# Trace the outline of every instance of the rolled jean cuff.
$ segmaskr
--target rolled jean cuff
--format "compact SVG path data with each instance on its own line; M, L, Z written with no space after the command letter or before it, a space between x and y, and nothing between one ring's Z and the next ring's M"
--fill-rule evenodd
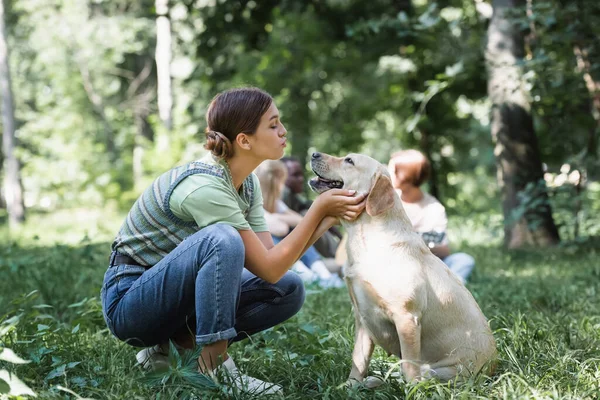
M237 332L235 328L230 328L220 332L203 335L196 335L196 344L201 345L210 344L218 341L231 339L237 336Z

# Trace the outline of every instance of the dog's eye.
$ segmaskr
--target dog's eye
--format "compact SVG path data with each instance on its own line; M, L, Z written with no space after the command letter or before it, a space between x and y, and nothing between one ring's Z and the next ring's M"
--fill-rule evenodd
M349 164L352 165L354 165L354 161L349 157L346 157L344 161Z

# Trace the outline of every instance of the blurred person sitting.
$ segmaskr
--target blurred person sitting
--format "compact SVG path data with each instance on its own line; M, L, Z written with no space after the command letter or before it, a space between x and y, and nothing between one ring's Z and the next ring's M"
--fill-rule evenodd
M410 149L393 153L389 162L388 167L391 176L392 184L402 201L405 210L414 228L423 238L434 255L438 256L461 281L465 283L475 266L475 261L473 257L465 253L451 253L447 231L447 215L444 206L433 196L421 190L421 186L429 177L431 167L430 163L422 153L416 150Z
M305 179L302 166L298 159L292 156L286 156L281 159L287 168L287 176L281 197L286 206L294 212L304 215L310 207L312 202L303 196ZM335 263L333 259L339 246L342 235L337 227L333 226L314 243L314 246L321 256L325 258L325 262L330 271L338 272L340 267Z
M304 216L292 210L282 201L281 196L286 180L288 172L284 162L277 160L267 160L260 164L255 171L259 181L263 198L263 207L265 211L265 220L273 238L274 243L278 243L286 236L299 224ZM344 287L344 281L335 273L330 272L319 253L314 246L310 246L293 268L305 282L316 282L323 287Z

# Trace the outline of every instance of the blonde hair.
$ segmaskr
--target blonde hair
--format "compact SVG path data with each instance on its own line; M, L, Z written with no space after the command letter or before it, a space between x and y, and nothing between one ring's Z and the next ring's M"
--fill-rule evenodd
M276 203L281 197L281 193L288 174L286 165L281 160L266 160L259 165L255 171L260 183L260 186L263 198L263 206L266 211L273 213L276 211Z
M417 150L411 149L394 152L391 156L388 166L389 171L395 178L397 175L397 171L401 168L405 170L405 182L409 182L419 188L429 177L431 168L430 163L423 153Z

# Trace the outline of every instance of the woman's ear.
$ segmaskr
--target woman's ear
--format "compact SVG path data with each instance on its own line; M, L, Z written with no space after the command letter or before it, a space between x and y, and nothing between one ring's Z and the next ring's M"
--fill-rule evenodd
M248 136L244 133L239 133L236 137L235 141L238 145L241 148L245 150L251 150L251 144Z

